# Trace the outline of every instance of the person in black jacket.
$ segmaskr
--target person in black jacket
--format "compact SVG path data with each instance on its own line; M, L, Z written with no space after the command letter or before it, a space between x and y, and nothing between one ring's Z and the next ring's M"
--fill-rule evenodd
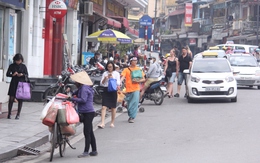
M7 118L10 119L11 119L11 113L16 94L17 87L19 82L24 82L26 77L28 77L28 73L27 68L23 63L24 60L22 54L18 53L13 58L13 63L10 65L6 74L7 77L11 77L12 78L10 84L8 93L9 97L8 108L8 114ZM22 108L23 101L21 99L17 99L18 101L18 111L15 119L19 119L21 110Z

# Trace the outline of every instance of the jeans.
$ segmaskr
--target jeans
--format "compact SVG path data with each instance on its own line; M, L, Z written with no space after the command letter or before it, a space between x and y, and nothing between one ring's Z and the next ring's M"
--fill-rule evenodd
M178 85L182 85L183 82L183 80L186 86L186 75L184 73L180 72L179 71L178 78Z
M89 152L90 145L91 145L92 151L97 151L96 142L95 135L94 137L93 127L92 123L95 116L95 112L91 112L89 113L82 113L84 117L83 122L84 127L83 129L85 140L85 147L84 152Z

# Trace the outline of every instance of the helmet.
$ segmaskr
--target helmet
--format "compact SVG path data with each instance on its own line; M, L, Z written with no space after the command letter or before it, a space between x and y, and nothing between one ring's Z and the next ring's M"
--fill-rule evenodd
M165 56L165 58L169 57L170 55L170 53L167 53Z

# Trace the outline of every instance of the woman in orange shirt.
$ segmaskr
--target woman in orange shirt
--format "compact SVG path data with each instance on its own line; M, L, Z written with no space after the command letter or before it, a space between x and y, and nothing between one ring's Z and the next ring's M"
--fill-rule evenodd
M140 70L140 68L136 66L137 64L138 58L134 56L133 56L129 58L130 64L130 66L129 67L124 69L121 74L121 84L122 86L122 81L125 80L126 92L127 92L126 97L128 113L129 118L128 121L130 123L134 123L134 120L137 114L139 101L140 95L140 83L145 81L144 74L142 71L142 78L138 80L132 80L131 73L136 70Z

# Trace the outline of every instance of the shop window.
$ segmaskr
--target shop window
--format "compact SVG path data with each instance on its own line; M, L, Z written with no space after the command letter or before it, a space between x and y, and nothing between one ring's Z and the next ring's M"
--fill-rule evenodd
M242 12L243 11L242 19L245 19L243 20L247 19L247 8L243 8Z

